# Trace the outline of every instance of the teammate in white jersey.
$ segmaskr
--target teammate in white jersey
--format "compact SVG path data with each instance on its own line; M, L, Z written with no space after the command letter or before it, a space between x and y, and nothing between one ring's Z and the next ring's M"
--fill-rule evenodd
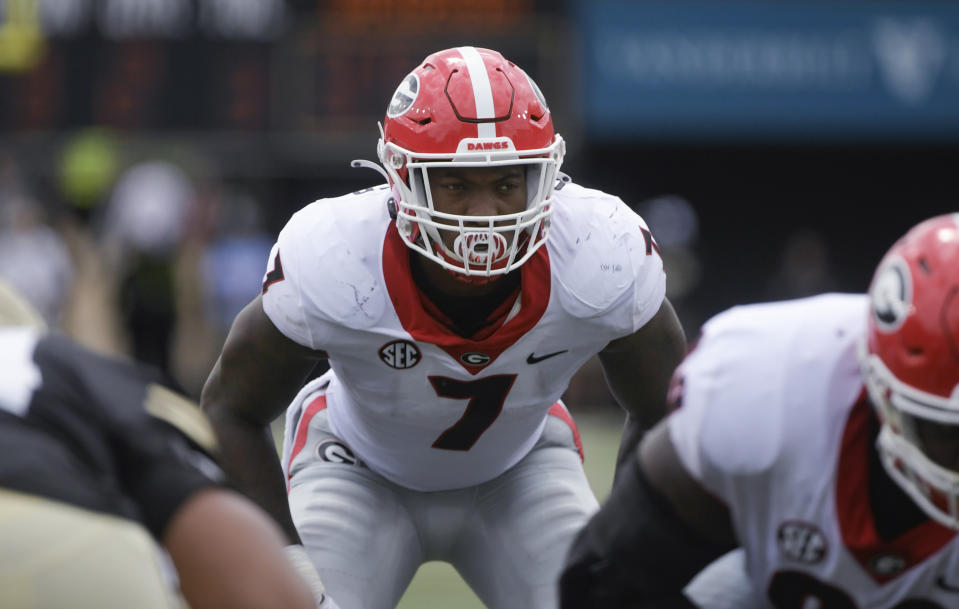
M959 606L959 331L959 213L932 218L914 227L889 250L877 268L868 295L831 294L786 302L736 307L708 321L696 346L677 371L670 393L680 407L647 435L610 498L574 542L562 580L562 608L688 607L679 590L709 559L740 545L755 604L778 609L939 609Z
M569 542L597 506L582 469L578 432L560 399L574 373L598 352L613 394L628 413L622 455L664 414L669 376L685 352L684 334L666 295L663 263L647 224L619 198L574 184L559 172L565 149L540 90L523 70L493 50L463 47L433 53L401 82L388 106L377 151L382 167L361 160L353 164L380 170L388 184L309 205L291 217L271 254L262 292L238 317L203 391L202 401L222 440L227 471L308 549L333 599L344 609L385 609L395 606L421 563L436 560L451 562L488 608L552 609L556 605L558 574ZM289 405L281 471L266 425ZM303 387L318 359L328 360L331 371Z

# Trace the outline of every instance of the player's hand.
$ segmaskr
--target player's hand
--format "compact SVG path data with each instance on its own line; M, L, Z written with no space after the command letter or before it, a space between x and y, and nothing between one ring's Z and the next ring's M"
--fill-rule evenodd
M571 547L564 570L560 579L560 609L616 609L627 606L631 597L632 585L610 561L595 550L590 542L590 532L587 526L578 534Z
M327 595L317 605L318 609L340 609L338 605L333 601L334 600Z
M325 587L320 577L308 555L305 549L301 544L287 546L285 550L287 558L296 571L308 585L316 602L317 609L339 609L338 605L326 594Z

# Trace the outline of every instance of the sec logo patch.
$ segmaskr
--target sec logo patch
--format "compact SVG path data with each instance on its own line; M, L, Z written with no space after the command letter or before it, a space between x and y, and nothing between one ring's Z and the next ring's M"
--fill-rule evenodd
M823 560L829 548L825 537L815 525L800 521L786 521L781 524L777 532L777 541L780 549L784 556L792 560L807 564L815 564Z
M415 343L405 340L396 340L388 343L379 349L378 353L381 360L387 365L395 369L409 369L416 365L421 359L421 352Z

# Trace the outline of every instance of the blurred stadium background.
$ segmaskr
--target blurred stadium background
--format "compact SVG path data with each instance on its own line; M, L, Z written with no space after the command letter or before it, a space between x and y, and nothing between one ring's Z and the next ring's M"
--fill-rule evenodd
M132 355L166 370L196 396L236 312L257 292L269 247L290 213L315 199L377 184L376 174L348 168L353 158L374 158L377 127L395 85L430 51L468 43L497 49L524 67L543 89L570 150L563 168L578 182L617 194L643 214L663 248L672 299L692 341L705 318L736 303L865 289L874 263L896 236L923 217L959 209L959 4L951 0L825 2L809 0L0 0L0 274L18 286L55 326L102 351ZM606 496L620 418L593 362L575 378L566 397L583 429L589 472L598 496ZM430 565L417 577L402 607L480 607L450 571Z

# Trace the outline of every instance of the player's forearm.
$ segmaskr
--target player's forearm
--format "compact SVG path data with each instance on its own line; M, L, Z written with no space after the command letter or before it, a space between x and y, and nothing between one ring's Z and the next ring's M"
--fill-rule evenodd
M286 486L270 427L252 424L211 408L209 412L221 445L221 459L225 470L235 488L250 498L277 522L289 538L289 543L301 543L291 517L287 500Z
M624 465L631 458L635 458L636 451L644 434L647 430L645 425L641 423L634 417L627 415L623 428L615 465L614 480L614 485L619 479L620 473Z
M667 392L673 372L684 356L686 347L684 332L668 300L664 300L658 312L648 323L633 334L611 341L599 354L599 359L612 395L628 415L624 428L617 461L617 472L628 456L633 455L645 431L651 428L667 414Z
M294 544L299 542L288 508L284 478L269 425L277 411L276 407L268 410L248 382L253 375L234 374L230 376L223 374L223 356L214 366L202 392L201 407L211 421L219 443L219 461L234 487L253 500L277 522ZM236 382L227 382L227 378L234 378ZM242 413L257 413L248 415Z
M182 589L191 606L197 609L316 609L316 603L309 589L287 562L283 549L285 543L279 530L258 510L234 493L222 490L208 490L197 493L184 504L172 520L163 540L178 570Z
M682 595L682 588L701 568L730 547L703 539L675 514L669 503L650 486L636 459L627 459L622 471L622 479L572 543L560 584L562 609L598 609L608 607L689 607Z

